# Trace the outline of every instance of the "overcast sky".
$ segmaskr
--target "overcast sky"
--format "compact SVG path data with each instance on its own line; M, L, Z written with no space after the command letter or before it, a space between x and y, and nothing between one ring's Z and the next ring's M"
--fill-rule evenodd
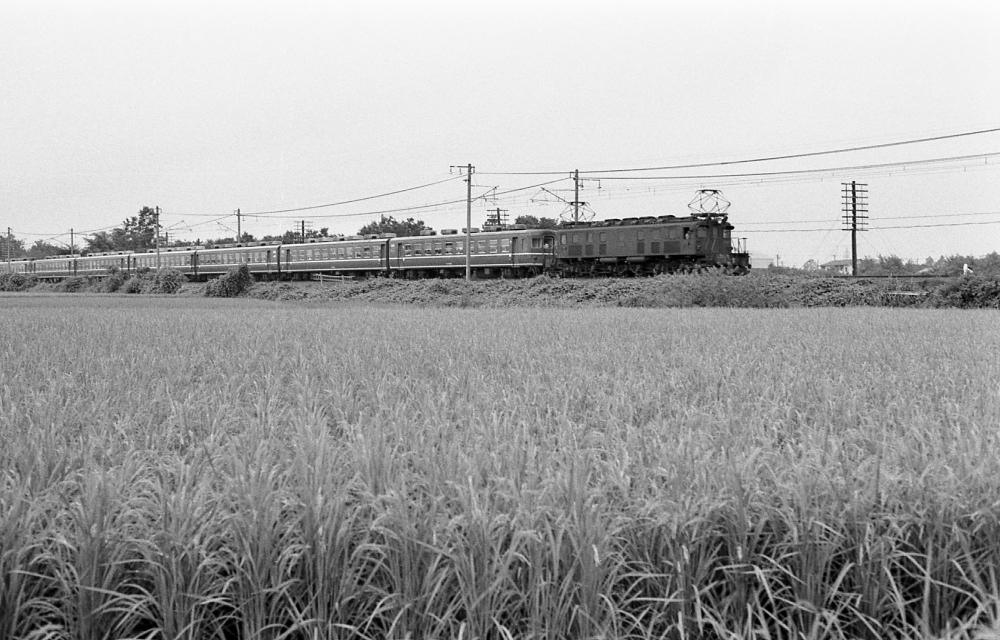
M786 160L632 172L615 170L715 163L869 146L1000 128L1000 2L611 2L580 1L276 3L218 2L6 2L0 18L0 224L29 245L39 238L68 245L70 236L118 226L143 206L159 206L172 237L195 240L234 235L238 207L243 229L258 236L286 231L304 219L310 227L348 235L386 210L397 218L416 217L437 229L465 227L465 184L450 166L474 164L474 227L483 223L487 209L558 218L573 195L572 170L584 171L581 196L597 219L685 213L698 188L722 189L738 237L746 237L758 267L779 254L784 265L846 257L851 237L841 229L841 182L867 183L872 230L860 235L859 254L916 258L1000 251L1000 132ZM345 205L284 211L376 196L433 183L437 185ZM789 173L785 172L902 163L893 167ZM963 161L917 162L972 155Z

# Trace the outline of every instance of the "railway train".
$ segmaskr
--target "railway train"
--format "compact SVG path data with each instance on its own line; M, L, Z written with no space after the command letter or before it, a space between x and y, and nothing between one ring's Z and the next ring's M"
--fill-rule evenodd
M724 215L692 215L683 217L668 216L616 219L594 222L565 223L550 229L530 229L522 225L487 226L471 230L470 263L475 278L513 278L547 274L559 276L638 276L718 267L740 275L750 269L749 255L741 241L731 237L733 227ZM37 259L21 259L0 263L0 271L10 270L50 281L76 276L105 276L113 268L127 275L141 270L168 267L179 271L192 281L204 281L227 273L231 268L245 264L256 279L306 279L319 274L353 277L387 276L401 278L464 277L466 266L466 230L427 231L418 236L397 237L392 234L311 239L296 244L258 243L215 246L172 247L156 252L116 252Z

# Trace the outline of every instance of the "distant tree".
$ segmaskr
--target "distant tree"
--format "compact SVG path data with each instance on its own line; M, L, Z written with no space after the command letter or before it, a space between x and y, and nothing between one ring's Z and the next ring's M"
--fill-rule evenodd
M109 232L104 231L94 233L91 237L85 239L85 246L84 248L87 253L94 253L114 251L117 249L115 240Z
M803 270L808 271L817 271L821 268L818 263L815 259L811 259L806 261L803 266Z
M137 215L125 220L121 228L122 234L120 234L126 245L126 249L137 251L145 250L154 246L156 241L156 215L154 209L144 205Z
M386 233L393 233L399 236L411 236L420 235L421 231L429 229L422 220L415 220L411 217L403 221L397 221L394 217L390 216L382 215L379 221L370 223L362 227L357 234L362 235L380 235Z
M993 252L977 260L978 273L981 275L992 276L1000 276L1000 253L996 252Z
M957 255L943 256L938 259L934 266L934 272L943 275L962 275L964 265L967 265L975 271L978 269L978 260L972 256Z
M24 257L26 252L24 246L23 240L18 239L12 235L3 235L0 239L0 257L4 260Z
M37 259L60 255L66 255L70 253L68 248L59 247L48 243L42 240L37 240L26 253L27 257Z
M534 229L539 228L548 229L555 228L558 224L556 220L552 218L544 217L539 218L531 215L521 215L516 218L514 223L526 225L529 228Z

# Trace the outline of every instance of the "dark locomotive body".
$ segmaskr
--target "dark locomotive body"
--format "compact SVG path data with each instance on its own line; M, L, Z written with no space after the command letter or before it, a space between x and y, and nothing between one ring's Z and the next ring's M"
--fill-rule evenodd
M497 226L471 230L470 265L474 278L514 278L548 274L560 276L619 276L646 275L720 267L734 273L744 273L750 268L749 255L739 246L734 248L727 216L695 215L684 217L633 218L587 223L567 223L552 229L528 229L521 225ZM177 269L191 280L202 281L225 274L234 267L245 264L256 279L304 279L319 275L354 277L378 276L403 278L458 277L466 275L466 231L446 230L409 237L382 236L319 238L296 244L257 244L163 249L157 253L107 253L10 262L10 270L52 281L74 276L102 276L114 267L126 275L159 266ZM0 263L0 271L6 271L9 263Z
M699 270L707 268L722 268L737 273L744 273L750 269L749 253L733 249L731 233L734 228L724 216L691 216L685 217L664 216L659 217L615 219L592 223L572 223L563 225L558 229L557 260L563 273L574 276L589 275L652 275L671 272Z

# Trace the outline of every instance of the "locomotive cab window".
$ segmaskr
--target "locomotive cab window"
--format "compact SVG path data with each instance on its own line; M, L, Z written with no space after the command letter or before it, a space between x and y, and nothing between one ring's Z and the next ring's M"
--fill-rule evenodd
M567 234L565 233L561 233L560 236L560 244L564 246L568 244Z
M704 227L699 227L697 230L696 234L698 238L702 238L702 239L707 237L707 229Z

